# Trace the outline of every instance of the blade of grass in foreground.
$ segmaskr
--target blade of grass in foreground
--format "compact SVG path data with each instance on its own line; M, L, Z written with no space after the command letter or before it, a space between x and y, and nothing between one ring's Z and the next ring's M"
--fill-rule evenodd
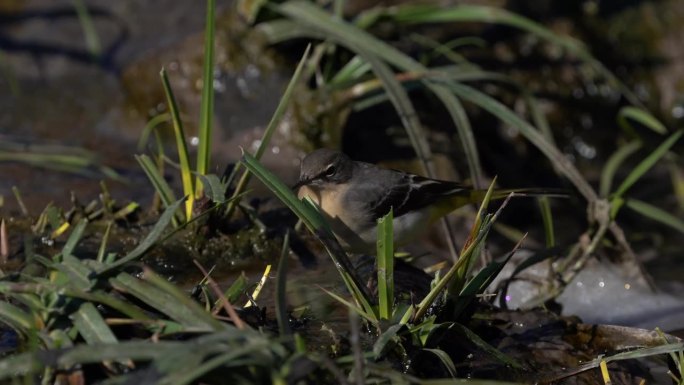
M265 168L251 155L244 153L242 163L285 204L299 217L309 230L322 242L335 264L351 295L366 312L374 314L369 298L356 274L354 269L346 254L330 231L326 221L313 205L305 201L300 201L293 193L290 188L283 184L278 178Z
M181 170L181 176L184 195L188 197L185 203L185 222L191 219L194 200L194 194L193 183L189 160L187 145L182 122L180 116L175 97L171 88L165 69L163 67L160 73L164 90L166 95L168 107L171 114L178 152L179 161Z
M136 155L135 158L138 162L155 189L164 206L167 207L177 200L173 191L159 171L157 167L148 156L143 154L144 155ZM178 212L174 217L173 221L174 227L178 227L179 221L183 219Z
M286 111L293 92L300 79L305 64L308 59L311 47L309 44L306 49L283 95L280 100L278 105L262 137L258 148L254 155L254 159L260 159L269 143L273 133L280 122ZM237 197L244 189L249 181L250 176L250 172L245 171L238 182L234 192L233 197ZM240 200L236 198L233 202L229 203L226 211L228 219Z
M80 307L78 311L74 312L71 316L75 326L81 335L88 344L107 343L117 343L118 341L116 337L96 308L91 302L84 302Z
M121 273L115 277L110 279L110 283L115 289L133 296L153 308L167 315L172 319L178 322L191 331L214 331L223 329L228 326L215 319L196 302L189 298L184 301L179 300L186 294L181 292L179 288L168 289L173 285L167 282L165 286L160 280L152 278L153 282L147 282L134 277L126 273ZM150 278L149 274L145 278Z
M463 267L467 265L475 252L487 235L492 223L497 219L495 214L486 224L478 226L478 230L472 233L477 235L468 242L459 259L439 281L435 286L418 305L414 313L410 308L402 318L401 322L405 323L412 319L414 323L420 321L427 311L433 304L439 295L448 285L453 288L452 281L456 278L463 282L463 277L458 276L459 271L463 271ZM480 212L484 212L482 208L487 206L493 192L494 184L492 183L489 188L481 206ZM452 294L457 295L459 290L453 289ZM479 219L476 224L480 224Z
M391 209L390 212L382 218L378 220L377 227L378 232L377 247L377 265L378 285L379 315L381 319L390 319L392 315L394 307L394 283L393 279L394 259L393 236L393 213Z
M125 256L122 258L103 269L99 274L102 275L116 270L122 266L140 257L153 247L161 237L164 231L173 218L177 209L181 206L185 199L183 198L170 205L162 214L159 219L150 232L140 244Z
M203 76L202 97L201 99L199 129L199 143L197 157L197 173L200 175L207 175L210 162L214 105L214 47L215 25L215 0L206 0L207 5L205 25L204 48ZM195 197L198 199L202 191L202 184L195 180Z
M292 332L290 327L286 310L286 295L287 273L287 264L289 256L289 242L290 234L288 229L285 235L283 242L280 258L277 269L276 279L275 302L275 312L280 335L283 336L290 335Z

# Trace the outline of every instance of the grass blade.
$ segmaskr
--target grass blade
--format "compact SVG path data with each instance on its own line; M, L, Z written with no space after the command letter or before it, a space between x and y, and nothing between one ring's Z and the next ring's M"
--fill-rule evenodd
M88 344L109 343L118 343L118 340L95 307L91 302L84 302L81 306L78 311L74 312L71 316L75 326L79 333Z
M166 71L163 67L160 73L164 90L166 95L168 106L171 116L176 140L184 195L188 197L185 203L185 220L189 221L192 215L192 209L194 201L194 192L193 183L186 141L182 122L174 95L169 82Z
M293 193L290 188L283 184L278 178L265 168L251 155L244 153L242 163L286 205L300 218L305 225L321 242L332 259L350 293L359 304L369 313L373 313L369 298L356 274L348 257L330 231L327 223L313 203L306 201L300 201Z
M441 362L448 372L451 377L456 378L457 374L455 366L451 358L447 353L440 349L425 348L421 350L431 353L437 357Z
M214 174L205 175L199 174L198 177L202 184L204 188L204 194L213 202L220 204L226 202L226 191L229 184L222 183L218 176Z
M109 221L106 228L101 241L99 249L97 254L96 261L100 263L104 263L108 241L112 226L113 226L113 221Z
M627 190L635 183L661 158L666 154L669 150L681 137L684 133L684 130L679 130L673 134L660 145L648 156L636 166L617 189L613 195L614 198L622 197Z
M554 229L553 216L550 205L549 198L545 196L538 198L538 203L540 210L542 218L544 231L545 235L546 247L551 248L555 246L555 233Z
M632 199L628 199L624 201L626 206L627 207L640 214L670 227L684 234L684 221L681 219L664 210L643 201Z
M640 140L634 140L621 147L610 156L603 169L601 174L599 192L600 196L605 197L609 195L615 175L618 170L620 165L634 153L642 147L642 144Z
M288 230L285 235L277 269L275 297L275 312L280 335L283 336L290 335L292 332L288 321L286 295L287 273L287 269L289 254L289 240L290 234Z
M28 313L18 307L13 305L8 302L0 302L0 322L4 323L19 333L24 334L28 333L36 328L36 324L35 322Z
M374 313L369 313L365 311L361 308L350 302L346 300L340 296L320 286L318 287L331 297L344 305L349 309L355 312L371 323L375 324L378 321Z
M647 111L641 108L630 106L626 106L621 108L617 116L617 120L620 126L629 133L636 133L635 129L630 122L632 120L637 122L655 132L663 135L667 133L667 128L657 119Z
M157 167L151 159L146 155L136 155L135 157L155 189L165 207L167 207L177 200L172 190L164 178L160 173Z
M599 198L591 186L572 163L532 125L515 114L512 110L493 98L469 86L461 84L449 83L449 87L456 95L477 105L496 116L501 120L519 129L522 135L543 153L575 186L586 199L591 202Z
M283 95L280 100L278 105L261 139L259 146L254 154L254 158L260 159L269 143L272 135L275 129L280 122L287 109L294 90L299 81L310 51L310 44L306 49ZM241 194L249 181L251 173L245 171L238 182L233 195L234 198ZM229 204L226 210L228 218L239 202L239 198Z
M82 237L85 229L88 223L87 219L81 219L73 229L62 250L62 255L65 256L72 255L75 248Z
M391 17L400 22L413 24L426 23L477 22L503 24L526 31L563 48L575 55L591 66L611 83L619 89L632 104L641 105L640 101L626 85L596 59L591 54L583 43L571 37L563 36L557 34L540 24L527 18L504 9L486 6L472 5L460 5L446 8L432 5L406 5L392 8L390 12L386 12L386 16Z
M170 205L162 214L159 219L150 232L141 243L124 257L103 269L98 273L101 275L114 271L126 264L140 257L153 247L161 237L163 232L172 220L177 210L186 198L183 198Z
M83 0L72 0L72 3L75 10L81 26L89 53L95 58L97 58L101 55L102 51L100 40L89 11Z
M390 319L393 313L394 305L394 282L393 277L394 259L393 236L393 213L391 209L390 212L382 218L378 220L377 227L377 265L378 285L379 315L381 319Z
M189 331L206 331L219 330L225 326L215 319L198 304L194 302L188 306L190 299L179 302L181 296L176 289L171 292L164 290L169 287L162 288L151 283L140 280L126 273L121 273L110 280L111 285L117 290L127 293L137 298L143 302L181 324ZM154 282L159 285L159 280ZM150 278L147 274L145 278Z
M210 163L212 136L214 105L214 47L215 25L215 0L206 0L207 6L205 24L204 49L203 76L202 96L201 99L199 127L199 143L197 157L197 171L198 175L204 175L208 173L208 168ZM202 185L195 180L196 188L195 197L199 198L202 191Z

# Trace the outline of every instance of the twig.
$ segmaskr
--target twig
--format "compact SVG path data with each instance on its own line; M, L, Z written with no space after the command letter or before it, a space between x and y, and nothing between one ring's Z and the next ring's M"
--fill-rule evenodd
M203 274L209 285L216 295L221 302L223 306L230 318L238 329L243 330L247 327L246 323L241 319L230 302L221 291L217 283L210 277L208 273L203 267L197 260L193 260L193 262Z

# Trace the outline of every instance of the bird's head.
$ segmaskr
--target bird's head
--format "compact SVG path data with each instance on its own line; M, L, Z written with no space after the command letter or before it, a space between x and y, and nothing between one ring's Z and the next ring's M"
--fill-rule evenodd
M345 183L351 178L353 171L353 161L347 156L340 152L328 149L319 149L310 153L302 160L301 164L299 181L292 187L295 189L304 186L316 187L320 189L333 185Z

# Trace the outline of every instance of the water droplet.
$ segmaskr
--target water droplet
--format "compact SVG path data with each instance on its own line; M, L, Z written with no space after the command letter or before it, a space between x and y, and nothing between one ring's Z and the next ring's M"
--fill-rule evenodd
M598 285L598 286L602 288L605 287L605 283L604 281L600 281Z
M684 106L678 105L679 106L674 106L672 109L672 116L677 119L683 118L684 116Z
M254 140L251 145L252 150L255 151L258 149L261 144L261 140L259 139L255 140Z
M190 140L190 144L193 146L198 146L199 142L199 138L196 136L192 136Z

